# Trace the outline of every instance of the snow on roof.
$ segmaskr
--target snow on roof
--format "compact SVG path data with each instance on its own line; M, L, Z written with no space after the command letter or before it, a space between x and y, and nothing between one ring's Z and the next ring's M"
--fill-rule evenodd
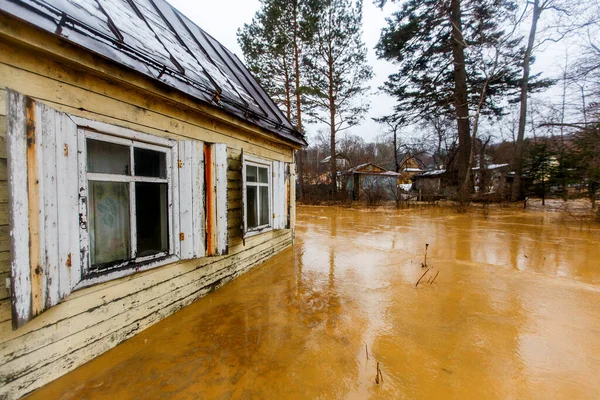
M444 169L439 169L441 170L437 170L427 171L417 176L417 177L430 176L435 176L444 174L447 171Z
M357 171L357 170L367 166L371 164L372 163L363 163L365 164L361 164L349 169L347 172L353 172Z
M349 159L347 157L340 153L337 153L336 156L336 160L345 160L349 161ZM319 162L322 163L327 163L330 161L331 157L332 156L328 156Z
M380 175L389 176L398 176L402 175L394 171L390 171L384 168L378 166L372 163L364 163L349 169L343 174L350 175L356 173L356 174L371 175L375 175L382 176ZM384 171L358 171L361 169L368 166L370 165Z
M502 164L493 164L487 165L485 168L488 170L492 170L507 167L510 165L506 163ZM472 170L479 170L479 166L475 167L473 167Z
M1 10L111 60L170 86L197 99L215 106L298 144L307 145L302 135L296 130L236 56L164 0L13 0L0 2Z
M381 174L387 172L392 172L394 171L389 171L385 168L376 165L372 163L368 162L368 163L361 164L354 167L348 170L347 173L366 173ZM383 171L385 172L371 171L357 171L365 167L369 166L370 165ZM394 174L396 174L395 171Z

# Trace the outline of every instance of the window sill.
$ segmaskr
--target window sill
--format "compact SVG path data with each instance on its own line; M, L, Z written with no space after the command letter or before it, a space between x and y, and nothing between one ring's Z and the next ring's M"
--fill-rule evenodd
M260 228L256 228L251 230L247 230L244 236L244 238L248 238L251 237L274 230L272 226L269 226L271 225Z
M134 264L133 264L123 268L104 272L99 272L83 277L81 281L73 290L77 290L98 284L129 276L141 272L156 268L179 261L179 257L175 255L171 255L160 258Z

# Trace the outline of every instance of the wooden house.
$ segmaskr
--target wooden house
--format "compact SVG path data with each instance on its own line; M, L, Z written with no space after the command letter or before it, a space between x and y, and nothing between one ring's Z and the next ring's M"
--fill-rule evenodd
M391 199L395 198L398 187L399 179L401 174L378 166L371 163L365 163L352 168L344 173L347 178L346 189L352 200L361 200L362 194L366 191L372 192L375 191L380 192L384 199Z
M19 398L110 349L291 245L294 237L294 151L307 144L235 55L163 0L0 0L0 399Z
M439 195L444 188L443 182L446 177L446 170L444 169L437 170L427 171L421 174L416 175L412 177L414 184L415 190L423 193L429 195Z
M411 152L406 152L400 159L400 167L399 171L400 175L399 180L401 184L407 184L412 183L413 177L420 174L424 172L423 165Z

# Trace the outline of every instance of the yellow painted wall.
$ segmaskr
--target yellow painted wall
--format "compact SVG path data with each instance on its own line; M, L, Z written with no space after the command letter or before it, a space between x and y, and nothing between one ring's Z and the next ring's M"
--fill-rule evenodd
M160 136L178 139L192 138L208 142L225 143L228 147L228 211L229 255L190 260L165 266L77 291L64 301L14 332L11 326L10 302L4 281L10 274L6 148L6 91L0 89L0 398L19 398L97 356L225 283L292 244L292 230L272 231L249 238L243 243L241 237L241 151L268 159L293 162L293 147L269 133L205 105L151 80L125 70L100 57L86 53L55 38L0 14L0 88L8 87L64 112Z

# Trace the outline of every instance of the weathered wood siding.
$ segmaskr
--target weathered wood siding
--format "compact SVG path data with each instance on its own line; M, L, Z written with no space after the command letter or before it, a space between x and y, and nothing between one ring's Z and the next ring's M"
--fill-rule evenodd
M12 331L10 301L5 282L10 273L6 144L6 92L0 89L0 398L18 398L53 380L104 352L262 262L292 244L292 229L271 231L242 241L241 226L241 151L271 160L293 162L293 149L288 145L269 137L268 133L252 132L252 126L222 115L214 118L207 114L205 108L157 84L130 74L99 58L84 54L54 38L10 21L0 14L0 88L9 87L64 112L156 135L182 140L188 138L227 145L228 255L187 260L76 291L59 304L16 331ZM87 63L103 73L97 73L81 65ZM43 48L62 57L52 57ZM69 59L78 61L79 65L72 64ZM33 47L24 47L26 41Z
M9 234L8 186L7 183L7 166L6 133L7 128L6 119L6 100L5 91L0 88L0 324L10 323L11 314L9 292L6 287L6 281L10 274Z

